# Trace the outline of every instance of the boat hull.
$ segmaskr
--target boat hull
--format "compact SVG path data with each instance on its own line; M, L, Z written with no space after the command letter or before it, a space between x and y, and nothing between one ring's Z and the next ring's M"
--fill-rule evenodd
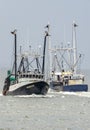
M50 88L58 92L61 91L63 91L63 86L61 82L53 82L53 80L50 84Z
M64 86L59 82L51 82L50 84L50 88L58 92L58 91L62 91L75 92L85 91L86 93L88 90L88 85L86 84L80 84L68 85L64 85Z
M63 91L76 92L82 91L86 91L87 93L88 89L88 85L86 84L77 84L75 85L71 85L63 86Z
M49 86L45 81L37 81L39 82L30 83L26 83L22 85L21 83L21 85L16 84L16 87L15 89L15 85L12 85L10 86L8 91L6 92L5 93L3 89L3 95L27 95L36 94L40 94L44 95L48 92ZM17 86L18 85L18 88Z

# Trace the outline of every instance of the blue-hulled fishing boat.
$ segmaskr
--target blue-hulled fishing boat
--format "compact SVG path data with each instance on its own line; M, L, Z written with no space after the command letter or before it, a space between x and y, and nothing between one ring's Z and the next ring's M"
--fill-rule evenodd
M88 86L85 82L85 77L80 71L78 68L78 64L82 56L80 53L78 57L77 55L77 51L76 36L76 28L78 25L74 22L73 21L73 25L72 36L73 36L72 41L72 45L70 45L70 43L68 43L68 47L63 47L63 45L60 47L49 50L52 52L52 58L53 56L52 62L53 60L52 66L52 70L50 76L51 74L50 83L50 88L57 91L66 91L73 92L84 91L88 91Z

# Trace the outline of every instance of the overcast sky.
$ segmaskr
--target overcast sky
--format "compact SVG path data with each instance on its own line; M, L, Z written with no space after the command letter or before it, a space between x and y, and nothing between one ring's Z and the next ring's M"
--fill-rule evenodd
M44 30L45 25L49 22L50 23L51 33L51 41L52 45L59 45L62 41L65 45L66 43L71 42L72 36L72 25L73 19L78 24L77 31L77 39L78 49L81 53L85 55L82 67L90 69L90 0L0 0L0 68L5 67L9 67L11 64L11 60L13 45L13 36L9 33L15 29L17 29L18 42L18 46L23 45L23 47L27 47L30 45L33 47L43 44Z

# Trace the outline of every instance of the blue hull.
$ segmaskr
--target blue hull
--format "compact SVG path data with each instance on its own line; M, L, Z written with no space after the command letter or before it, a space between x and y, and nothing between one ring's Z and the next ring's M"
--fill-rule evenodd
M62 91L75 92L79 92L83 91L87 92L88 90L88 85L86 84L80 84L68 85L64 85L64 86L59 82L51 82L50 84L50 88L56 91Z
M78 84L76 85L71 85L63 86L63 91L75 92L84 91L88 91L88 85L86 84Z

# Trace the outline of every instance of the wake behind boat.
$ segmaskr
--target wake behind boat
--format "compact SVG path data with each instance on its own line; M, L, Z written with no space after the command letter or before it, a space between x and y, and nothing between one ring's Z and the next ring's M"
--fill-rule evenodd
M24 95L37 94L41 94L45 95L48 92L49 86L47 82L45 80L44 70L45 66L45 54L46 44L46 40L48 36L48 33L45 34L44 43L43 54L42 58L43 57L42 65L40 64L39 59L40 56L37 54L32 55L28 54L29 55L23 54L21 56L19 66L17 65L17 44L16 39L17 41L16 29L15 31L11 33L14 35L15 45L15 53L14 58L15 56L14 67L13 65L14 74L12 70L12 72L8 71L8 76L6 77L3 89L3 95ZM18 66L18 70L17 71L17 66ZM31 57L31 61L30 59ZM36 62L36 66L35 64Z

